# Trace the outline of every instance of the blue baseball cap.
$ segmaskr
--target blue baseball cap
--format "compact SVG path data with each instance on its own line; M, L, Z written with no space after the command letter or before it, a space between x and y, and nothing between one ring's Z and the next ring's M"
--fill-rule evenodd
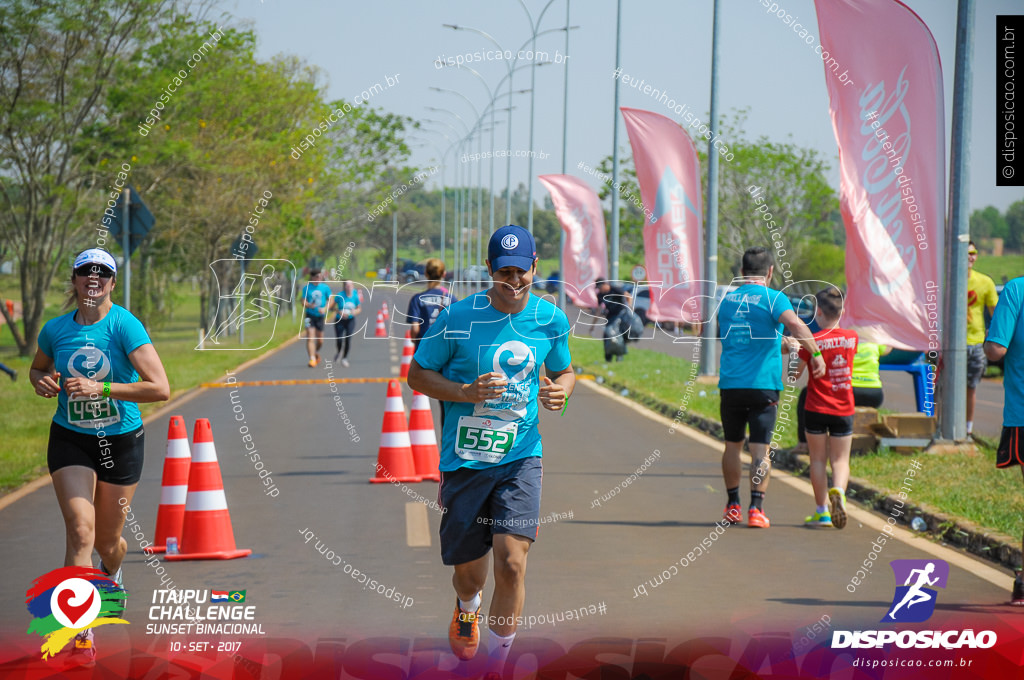
M88 249L80 253L76 258L72 269L76 269L83 265L90 264L98 264L107 267L116 275L117 271L116 261L110 253L104 250L97 248Z
M523 227L516 225L508 225L498 228L491 237L488 246L488 258L492 272L506 267L511 266L527 271L531 269L537 257L536 246L532 235Z

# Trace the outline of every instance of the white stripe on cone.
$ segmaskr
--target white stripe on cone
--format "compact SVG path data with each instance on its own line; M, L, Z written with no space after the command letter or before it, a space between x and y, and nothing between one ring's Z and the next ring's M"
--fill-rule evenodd
M194 491L188 493L185 511L204 511L227 510L226 498L223 489L216 489L218 490Z
M191 456L187 439L185 438L169 440L168 443L165 458L190 458Z
M410 437L409 433L405 432L383 432L381 435L381 448L403 448L411 446Z
M412 445L427 445L436 444L436 438L433 430L410 430L409 433L410 441Z
M390 397L386 398L385 411L392 412L405 413L404 403L400 395L395 397Z
M200 442L193 444L192 457L192 463L204 463L217 462L215 447L213 442Z
M185 505L188 493L188 485L178 485L176 486L163 486L161 490L160 505Z

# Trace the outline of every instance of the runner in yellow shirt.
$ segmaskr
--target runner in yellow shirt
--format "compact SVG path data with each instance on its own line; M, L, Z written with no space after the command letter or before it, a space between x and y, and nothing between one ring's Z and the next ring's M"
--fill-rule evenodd
M968 292L967 329L967 375L966 430L968 439L972 439L973 421L977 386L985 372L987 361L983 348L986 332L984 316L984 308L988 309L990 315L994 312L998 299L993 280L988 276L976 271L974 267L978 253L975 243L971 240L968 251L968 265L969 269L967 283Z

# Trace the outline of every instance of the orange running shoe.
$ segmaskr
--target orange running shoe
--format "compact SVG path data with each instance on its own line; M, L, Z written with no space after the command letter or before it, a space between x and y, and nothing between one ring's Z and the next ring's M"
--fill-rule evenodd
M764 512L756 508L750 508L748 512L748 526L758 528L770 528L770 523Z
M94 643L94 633L93 629L86 629L75 636L73 640L73 645L67 663L68 668L72 667L93 668L96 664L96 659L97 655Z
M737 524L742 522L741 505L733 503L735 504L730 504L726 507L723 518L733 524Z
M449 642L454 655L463 660L469 660L475 656L480 640L478 621L480 613L480 607L473 613L461 611L457 597L455 609L449 630Z

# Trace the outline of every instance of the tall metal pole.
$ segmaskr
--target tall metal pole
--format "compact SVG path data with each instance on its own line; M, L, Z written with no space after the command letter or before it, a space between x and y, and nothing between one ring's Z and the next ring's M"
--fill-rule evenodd
M446 202L445 195L446 191L445 186L445 182L446 166L442 170L442 200L441 223L440 257L441 261L445 261L446 237ZM447 151L444 158L447 159Z
M506 212L505 225L512 224L512 205L511 182L511 158L512 154L511 150L512 140L512 116L511 114L512 104L514 69L509 74L508 106L510 110L507 135L506 158Z
M534 182L533 171L534 141L534 116L536 59L532 61L530 72L531 77L529 143L528 150L527 197L528 206L527 223L527 228L530 234L533 234L533 210L532 191ZM534 55L536 54L536 28L533 28L533 39L531 43L531 49Z
M130 210L131 188L124 188L124 194L122 230L123 263L124 283L124 308L129 311L131 310L131 295L130 297L131 283L130 244Z
M399 281L399 278L397 266L397 212L393 212L393 225L392 254L392 272L395 282Z
M567 167L567 137L569 72L568 67L569 63L570 9L570 0L566 0L565 63L564 71L563 114L563 130L561 174L565 175ZM564 281L565 269L564 257L565 243L565 231L560 225L559 257L558 307L564 311L566 306Z
M483 189L482 178L482 155L483 129L478 130L478 151L479 159L477 169L477 183L478 187L477 194L477 228L476 235L477 239L476 258L475 263L478 265L482 264L482 214L482 193Z
M717 322L714 316L716 304L715 297L717 286L718 242L718 171L719 155L709 139L708 146L708 185L706 202L705 259L705 274L703 278L709 281L707 295L704 302L703 314L705 321L703 327L700 366L701 375L712 376L716 374L717 352ZM710 105L711 140L715 138L715 132L718 128L718 82L720 10L719 0L714 0L713 17Z
M239 345L244 347L244 329L245 325L244 321L245 301L245 292L246 288L245 283L245 258L243 257L240 261L240 284L239 288L241 292L241 297L239 303Z
M943 364L939 421L939 437L943 440L962 441L966 436L966 341L967 253L969 237L969 187L972 63L974 28L974 0L959 0L958 7L951 140L950 183L947 232L945 248L939 243L937 251L947 253L945 272L946 282L943 319Z
M494 113L496 94L494 99L492 99L491 106L491 151L489 189L489 215L490 235L493 235L495 228L495 220L494 177L494 132L495 126ZM508 115L511 116L511 110Z
M611 247L610 279L615 280L619 278L619 194L618 188L619 170L618 142L619 96L619 85L620 79L616 76L614 87L613 150L613 169ZM622 0L617 0L616 40L615 59L616 73L621 66L621 34Z

